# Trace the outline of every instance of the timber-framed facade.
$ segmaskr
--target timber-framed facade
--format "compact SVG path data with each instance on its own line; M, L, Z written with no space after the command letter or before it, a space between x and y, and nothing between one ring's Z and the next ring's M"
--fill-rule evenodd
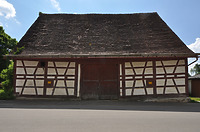
M135 58L122 59L114 58L107 58L79 59L70 59L72 58L64 59L39 59L41 60L33 59L15 59L15 92L22 96L37 96L56 97L60 96L67 97L80 97L84 99L118 99L122 97L147 96L171 95L175 96L184 95L188 95L188 85L187 80L188 76L187 72L187 58L142 58L141 59Z
M24 50L19 55L10 55L14 61L14 83L15 93L20 96L65 97L77 97L83 99L114 99L134 97L182 96L188 96L188 66L187 57L196 57L197 55L186 47L184 43L173 32L159 16L157 13L140 13L138 14L41 14L34 24L31 27L20 41L18 47L24 47Z

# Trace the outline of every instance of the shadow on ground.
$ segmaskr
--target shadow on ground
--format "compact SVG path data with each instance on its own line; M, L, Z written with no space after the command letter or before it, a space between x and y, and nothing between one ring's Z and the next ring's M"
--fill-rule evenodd
M10 108L29 109L76 109L95 110L119 110L138 111L164 111L183 112L200 112L200 103L163 103L143 102L126 101L116 100L87 100L83 101L75 100L77 101L61 100L46 100L42 99L34 100L36 99L22 100L24 99L20 100L16 99L18 100L0 100L0 108Z

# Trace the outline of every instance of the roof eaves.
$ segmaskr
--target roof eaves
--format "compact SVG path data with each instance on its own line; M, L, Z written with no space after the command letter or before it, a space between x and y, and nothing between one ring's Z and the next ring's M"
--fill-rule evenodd
M14 55L5 55L4 58L9 57L14 59L15 58L87 58L91 57L96 58L100 57L109 58L107 57L111 58L114 57L121 58L128 57L126 58L135 57L198 57L199 54L200 56L200 53L188 54L178 53L174 54L164 53L161 54L155 53L148 54L150 53L132 53L128 54L70 54L72 55L66 54L50 54L52 55L48 54L30 54L22 55L24 54Z

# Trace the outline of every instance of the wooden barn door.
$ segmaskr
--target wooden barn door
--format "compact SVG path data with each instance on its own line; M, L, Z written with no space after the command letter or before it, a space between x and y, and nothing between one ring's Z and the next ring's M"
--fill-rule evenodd
M119 95L118 82L118 66L115 64L83 64L81 68L81 95L82 99L118 99Z

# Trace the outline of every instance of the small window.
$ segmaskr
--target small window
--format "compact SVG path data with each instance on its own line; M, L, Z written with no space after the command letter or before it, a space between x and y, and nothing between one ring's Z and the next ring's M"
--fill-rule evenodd
M153 79L146 79L146 85L149 89L149 87L153 87L154 83L153 84Z
M45 67L46 66L46 62L44 61L40 61L39 66L40 67Z
M54 80L52 79L47 79L47 80L46 84L47 88L52 88L54 84Z

